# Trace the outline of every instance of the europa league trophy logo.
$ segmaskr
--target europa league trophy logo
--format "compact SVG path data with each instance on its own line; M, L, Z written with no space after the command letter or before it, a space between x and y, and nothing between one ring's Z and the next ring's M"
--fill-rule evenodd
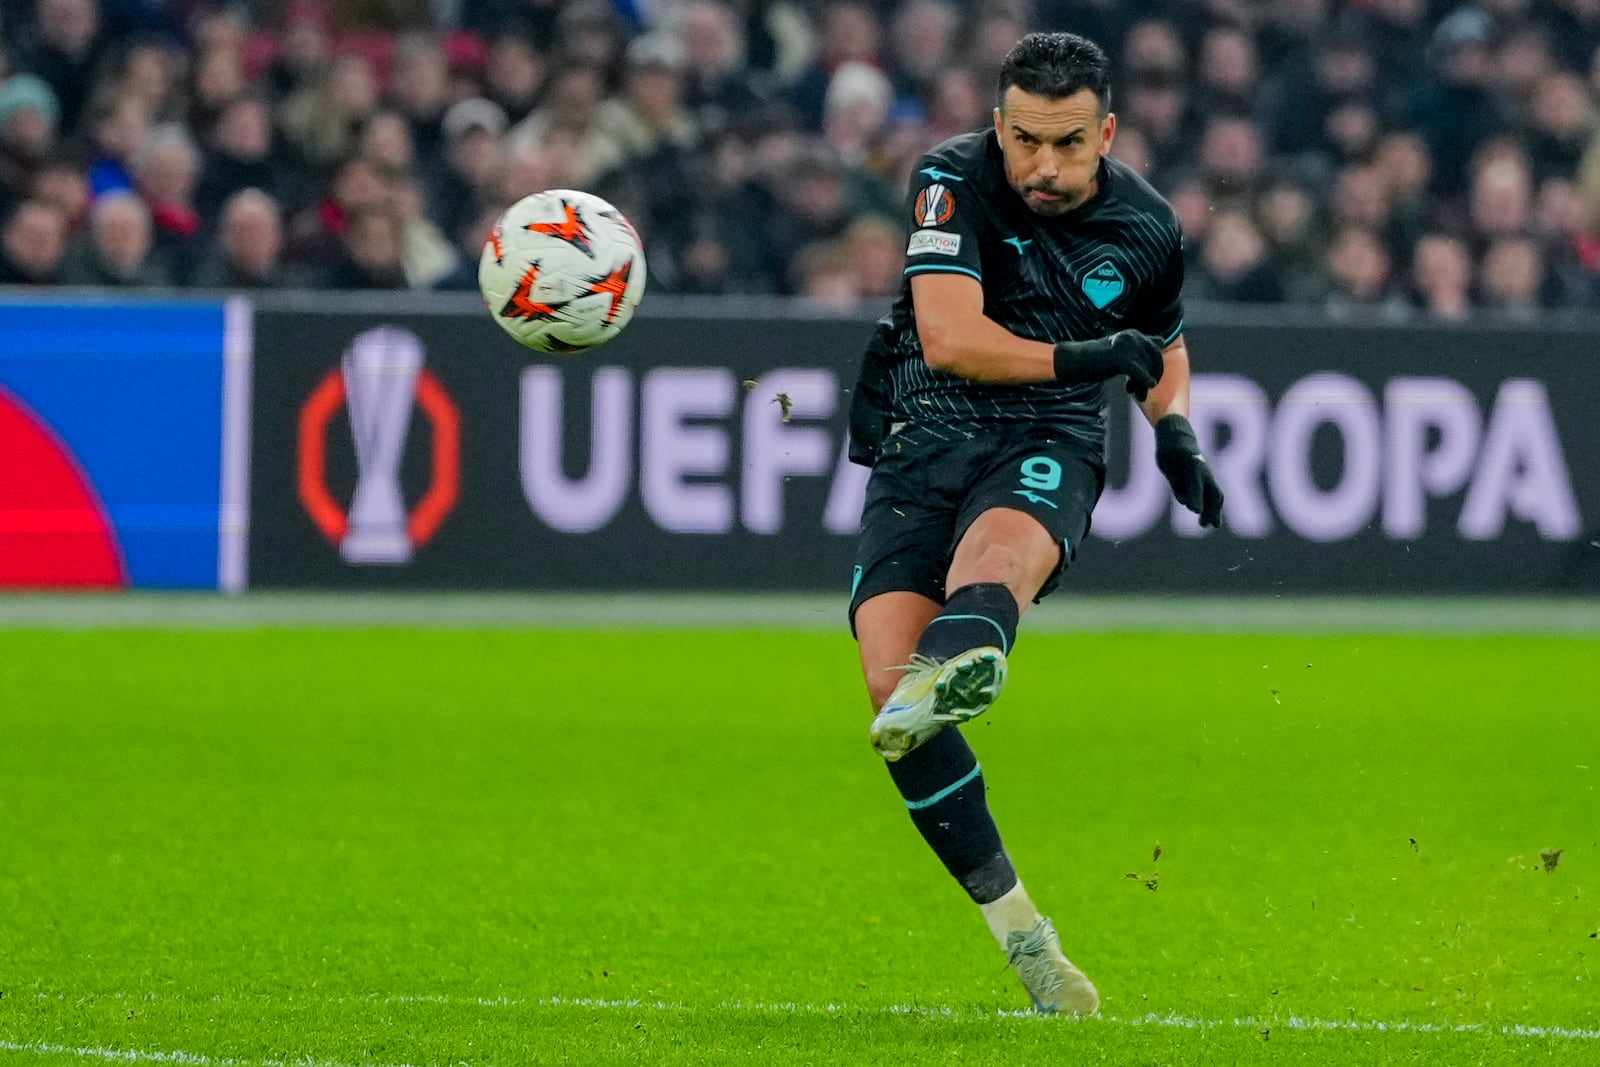
M358 468L357 481L349 511L348 531L340 544L342 557L350 563L406 563L414 550L407 529L408 518L400 481L400 469L424 354L419 340L406 331L381 327L358 335L342 358L342 371Z

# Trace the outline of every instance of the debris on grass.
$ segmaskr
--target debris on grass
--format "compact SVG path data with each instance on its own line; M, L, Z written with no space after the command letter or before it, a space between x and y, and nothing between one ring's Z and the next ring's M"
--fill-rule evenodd
M1542 862L1544 871L1549 872L1554 871L1558 865L1564 850L1562 849L1546 849L1540 851L1540 858Z

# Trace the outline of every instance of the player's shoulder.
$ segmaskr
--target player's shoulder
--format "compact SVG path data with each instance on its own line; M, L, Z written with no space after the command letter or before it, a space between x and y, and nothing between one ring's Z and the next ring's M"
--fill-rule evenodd
M1137 171L1113 157L1106 156L1105 163L1110 172L1116 199L1123 210L1139 216L1150 223L1173 241L1181 240L1181 227L1176 213L1168 201Z
M992 130L980 130L951 137L937 144L925 152L919 160L912 182L949 182L982 184L988 164L988 148L993 136Z

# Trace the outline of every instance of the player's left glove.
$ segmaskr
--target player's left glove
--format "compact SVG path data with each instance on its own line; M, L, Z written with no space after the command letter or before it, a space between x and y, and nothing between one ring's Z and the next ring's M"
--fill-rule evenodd
M1214 475L1201 454L1197 439L1188 420L1180 414L1169 414L1160 419L1155 426L1157 465L1171 485L1176 499L1199 516L1201 526L1220 527L1224 497Z

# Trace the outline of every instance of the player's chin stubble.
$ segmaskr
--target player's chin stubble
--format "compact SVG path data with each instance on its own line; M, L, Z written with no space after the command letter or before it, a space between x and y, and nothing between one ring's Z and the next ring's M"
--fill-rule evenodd
M1080 190L1075 192L1048 185L1028 185L1020 187L1014 187L1031 211L1042 216L1056 216L1069 212L1082 204L1087 198L1086 191ZM1042 199L1033 193L1046 193L1053 199Z

